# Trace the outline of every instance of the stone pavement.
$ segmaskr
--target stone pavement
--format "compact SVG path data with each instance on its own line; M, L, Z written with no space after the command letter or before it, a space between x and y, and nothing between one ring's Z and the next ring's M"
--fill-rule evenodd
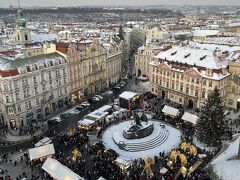
M16 135L19 134L19 130L13 131L15 130L11 130L11 132L9 132L6 134L4 135L6 136L2 136L2 139L5 141L13 142L17 142L17 141L19 142L28 140L32 138L34 137L32 136L38 136L42 134L47 128L47 123L45 122L41 124L40 125L41 128L32 135L28 134L30 135ZM42 126L43 124L43 128Z
M27 176L27 179L31 179L31 176L34 174L39 174L38 169L34 168L32 172L31 169L31 168L28 164L27 165L25 161L17 160L16 166L14 166L14 162L15 160L11 161L13 162L4 163L0 164L0 169L7 170L7 174L6 172L5 175L10 175L11 179L11 180L15 180L18 176L23 174L23 172L25 172ZM3 176L1 175L0 175L1 178Z

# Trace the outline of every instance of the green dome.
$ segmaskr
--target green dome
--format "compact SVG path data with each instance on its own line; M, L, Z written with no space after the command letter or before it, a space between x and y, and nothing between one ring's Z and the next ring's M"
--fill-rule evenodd
M19 8L17 12L17 19L16 24L17 22L17 27L26 27L26 19L23 18L23 10Z

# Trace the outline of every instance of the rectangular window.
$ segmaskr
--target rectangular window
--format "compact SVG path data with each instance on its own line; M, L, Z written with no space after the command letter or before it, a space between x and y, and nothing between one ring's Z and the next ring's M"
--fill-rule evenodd
M195 90L195 96L198 96L198 90Z
M174 83L172 83L172 89L174 89Z
M205 98L205 94L206 94L203 90L202 94L202 98Z
M181 80L183 80L183 75L181 75Z
M17 107L19 113L20 111L21 113L21 107L20 103Z
M209 87L212 87L212 81L209 81Z
M196 79L196 83L199 84L199 79Z
M189 94L189 88L187 86L186 91L186 93Z
M40 102L39 98L36 98L36 105L39 105L40 103Z
M183 85L180 85L180 91L183 92Z
M17 80L14 80L14 88L17 89L18 89L18 85Z
M203 80L203 85L206 85L206 80Z

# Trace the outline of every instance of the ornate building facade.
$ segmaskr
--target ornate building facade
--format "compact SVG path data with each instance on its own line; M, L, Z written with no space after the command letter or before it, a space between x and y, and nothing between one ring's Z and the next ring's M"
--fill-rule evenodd
M182 47L174 47L164 52L160 52L156 57L154 61L150 63L150 83L151 91L161 97L169 99L172 101L182 105L186 107L195 108L200 108L206 100L209 93L216 87L220 90L221 95L225 100L227 92L227 88L228 80L230 75L227 69L227 61L225 61L224 56L219 50L214 51L214 52L206 50L186 48Z
M229 64L229 71L231 74L230 79L228 85L228 90L227 101L226 106L233 109L238 110L240 109L240 53L238 52L236 52L235 57Z
M0 96L1 98L0 125L2 128L5 124L10 128L19 127L31 123L34 119L37 120L43 119L67 105L69 101L69 89L67 65L65 58L57 53L51 53L51 54L35 56L35 57L14 60L10 60L0 57L1 70L0 73Z

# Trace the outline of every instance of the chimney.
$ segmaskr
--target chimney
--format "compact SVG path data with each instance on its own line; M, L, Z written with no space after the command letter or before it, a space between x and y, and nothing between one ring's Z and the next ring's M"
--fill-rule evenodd
M215 54L218 58L222 58L222 51L218 48L216 48L214 52Z

